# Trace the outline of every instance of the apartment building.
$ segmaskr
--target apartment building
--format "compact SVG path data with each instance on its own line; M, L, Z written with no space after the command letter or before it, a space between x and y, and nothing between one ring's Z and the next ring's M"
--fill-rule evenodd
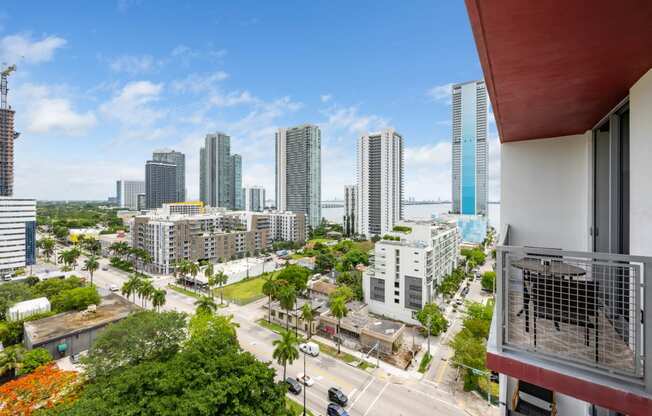
M246 211L263 211L265 207L265 197L266 195L265 188L261 186L253 186L249 187L242 188L243 209Z
M32 265L36 263L36 200L30 199L7 197L0 197L0 273L7 273L26 266Z
M221 207L234 210L243 208L241 198L242 178L242 160L240 155L231 153L230 136L220 132L206 135L204 145L200 150L200 199L206 206L215 207Z
M414 315L428 303L434 302L437 294L437 286L446 275L450 274L457 264L460 240L456 225L431 221L400 221L395 231L389 233L381 240L376 243L370 260L370 264L363 276L363 290L370 312L411 324L419 324Z
M355 218L356 218L357 190L356 185L346 185L344 189L344 210L343 227L344 235L349 236L355 235L357 231Z
M204 260L212 262L225 261L258 253L269 247L269 219L264 216L252 215L247 218L231 212L212 212L196 215L168 214L170 206L134 218L132 228L132 243L134 247L146 249L152 257L152 269L159 273L172 273L177 262L181 260L199 261Z
M473 215L486 215L487 211L488 187L487 97L485 82L481 80L452 85L452 212L456 214Z
M270 230L270 239L273 241L291 241L301 244L305 243L307 234L306 219L306 215L302 213L283 211L265 211L261 213L269 218Z
M177 168L175 164L167 162L150 160L146 162L145 188L146 209L153 209L159 208L164 204L169 203L178 202L177 184L176 175Z
M356 221L358 234L370 237L384 234L392 230L393 226L403 218L404 147L403 138L399 133L392 129L385 129L380 132L367 134L359 137L357 149L357 217Z
M652 150L652 2L627 2L615 7L606 0L593 1L589 7L579 2L547 2L540 4L475 0L466 3L501 141L501 232L497 261L496 306L488 344L486 367L500 373L500 415L615 416L652 415L652 194L650 190Z
M308 226L315 229L321 222L321 131L318 126L307 124L289 128L280 128L275 135L276 147L276 208L280 211L289 211L305 214Z
M116 181L116 204L121 208L126 208L132 210L138 209L138 194L145 194L146 188L145 181L126 180L122 179Z

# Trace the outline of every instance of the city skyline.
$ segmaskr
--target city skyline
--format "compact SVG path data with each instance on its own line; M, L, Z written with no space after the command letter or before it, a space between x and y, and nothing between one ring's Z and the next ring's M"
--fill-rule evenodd
M16 128L23 134L16 144L16 194L52 200L83 199L102 200L112 193L115 178L142 179L141 165L156 148L172 148L187 155L187 200L198 199L199 148L207 131L224 131L233 138L233 148L242 149L243 183L258 183L268 189L268 197L274 197L273 131L282 126L312 123L321 127L323 164L322 193L324 199L341 198L343 185L355 182L355 143L362 131L377 131L390 125L406 136L406 195L433 200L450 198L450 111L448 85L482 76L463 4L430 6L406 10L390 3L373 10L346 4L373 19L399 14L403 21L423 22L447 16L445 26L416 29L405 25L396 33L379 35L320 5L315 5L301 25L288 25L280 32L277 23L293 20L294 12L284 5L266 5L252 14L228 5L206 5L203 15L181 7L174 17L160 14L151 3L139 2L127 8L99 4L85 11L83 20L95 21L92 27L66 27L63 17L80 13L65 6L43 9L52 18L42 22L24 11L18 2L7 2L1 7L0 54L5 62L16 62L18 70L10 80L9 102L16 111ZM319 45L319 64L301 63L259 72L259 59L275 55L282 59L308 50L308 45ZM310 29L318 20L321 25L336 24L353 44L347 46L339 34L334 40L337 47L326 45ZM179 37L163 36L178 15L200 24L179 23ZM498 199L496 151L490 179L490 199ZM454 45L423 45L424 36L455 38ZM384 70L371 74L360 68L382 59ZM288 36L296 40L298 32L306 35L295 48L286 49ZM145 28L132 23L147 15L156 15ZM114 28L125 25L118 38L107 41ZM49 176L43 179L31 166L49 169ZM366 45L362 57L351 54L359 43ZM388 64L384 58L389 51L402 58ZM142 38L145 43L125 42L126 37ZM434 56L441 54L452 57L443 64ZM75 161L68 161L71 148L75 148ZM491 124L490 139L496 140L495 127ZM380 79L385 79L382 89L376 88ZM431 54L422 51L434 47Z

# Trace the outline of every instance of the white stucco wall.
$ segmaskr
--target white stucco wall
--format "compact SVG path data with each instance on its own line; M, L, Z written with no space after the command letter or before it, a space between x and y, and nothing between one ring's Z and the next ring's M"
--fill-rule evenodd
M636 255L652 255L652 68L630 88L630 253Z
M590 251L589 241L590 189L591 133L586 134L501 144L501 231L506 223L510 225L509 244L586 251Z

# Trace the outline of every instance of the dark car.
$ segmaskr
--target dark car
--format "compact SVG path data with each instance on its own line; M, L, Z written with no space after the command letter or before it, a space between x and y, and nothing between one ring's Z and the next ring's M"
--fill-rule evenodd
M349 414L340 406L336 404L332 403L330 403L327 408L327 416L349 416Z
M286 378L285 382L288 386L288 390L292 393L296 395L300 394L302 390L302 386L300 384L296 379L289 377L287 378Z
M348 401L348 397L340 390L337 388L333 387L328 390L328 396L330 401L343 407L346 406Z

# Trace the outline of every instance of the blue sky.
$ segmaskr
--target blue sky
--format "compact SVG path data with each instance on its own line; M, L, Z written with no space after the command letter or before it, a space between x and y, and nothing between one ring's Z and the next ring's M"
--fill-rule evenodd
M355 182L355 143L359 134L391 125L404 136L406 148L406 195L422 199L450 198L450 100L446 85L483 77L463 2L329 1L221 1L189 2L140 0L39 2L38 7L23 1L5 0L0 7L0 62L16 63L19 71L11 76L9 99L16 112L17 129L22 133L16 145L16 194L44 199L103 199L113 194L117 178L143 179L145 162L156 148L174 148L187 154L187 185L190 198L198 197L198 151L207 132L223 131L232 136L232 151L243 155L243 184L266 186L270 197L274 191L274 131L278 127L310 122L322 127L322 199L341 198L343 185ZM498 148L493 124L491 128L490 198L498 198Z

